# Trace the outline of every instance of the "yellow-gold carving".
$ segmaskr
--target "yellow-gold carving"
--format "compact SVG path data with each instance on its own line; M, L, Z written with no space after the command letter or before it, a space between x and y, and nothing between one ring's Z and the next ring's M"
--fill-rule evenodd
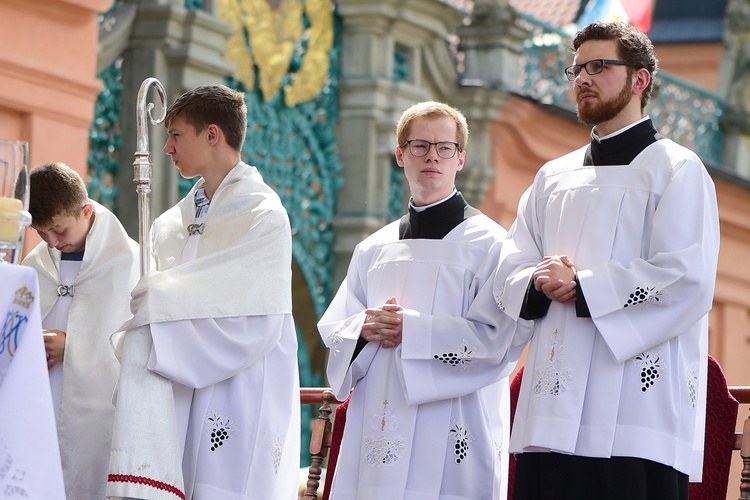
M243 14L239 5L236 0L219 0L217 6L217 11L220 17L228 23L234 28L234 32L227 42L226 60L235 64L236 68L233 77L244 85L247 90L253 90L255 75L252 58L247 47L243 22Z
M291 84L284 88L285 103L291 107L311 99L318 95L324 85L330 62L329 53L333 45L333 14L330 0L306 0L305 11L310 22L308 48L300 68Z
M306 0L304 7L310 26L305 34L303 24L303 6L301 0L283 0L270 2L270 0L218 0L217 9L220 17L233 26L236 31L228 41L226 59L236 64L237 68L234 77L243 83L248 90L254 88L255 76L253 62L258 69L259 84L264 100L269 101L280 91L285 76L288 72L295 48L304 35L309 37L305 54L298 72L291 77L292 82L284 88L284 98L286 105L291 107L313 98L319 94L325 82L330 62L329 52L333 44L333 14L330 0Z

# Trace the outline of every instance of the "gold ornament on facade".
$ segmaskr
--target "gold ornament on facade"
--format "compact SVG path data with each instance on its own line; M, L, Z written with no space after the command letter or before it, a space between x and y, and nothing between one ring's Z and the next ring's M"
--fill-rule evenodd
M232 26L234 32L227 42L227 49L225 58L236 65L236 70L233 77L244 85L247 90L252 90L255 85L254 81L255 77L253 66L253 60L247 48L243 20L244 16L240 7L236 0L219 0L217 6L217 11L220 17Z
M325 82L330 62L329 53L333 44L333 16L330 0L306 0L305 10L310 26L306 31L303 26L303 6L301 0L219 0L217 9L220 16L235 28L235 32L228 42L226 59L238 65L234 77L243 83L248 90L254 88L255 73L253 63L258 67L259 85L265 101L269 101L280 91L284 78L288 72L295 48L304 36L308 37L307 49L298 72L291 76L292 83L284 88L285 103L290 107L318 96Z
M299 70L293 79L291 85L287 85L284 89L285 104L291 107L311 99L318 95L325 82L330 62L329 54L333 44L333 15L330 0L307 0L305 4L305 11L310 23L308 48Z
M259 71L259 85L265 101L270 101L278 92L281 87L283 79L289 68L296 42L301 38L303 33L302 14L302 5L300 0L285 0L277 8L273 8L266 0L242 0L241 4L246 15L246 25L249 35L250 46L255 57L255 61Z

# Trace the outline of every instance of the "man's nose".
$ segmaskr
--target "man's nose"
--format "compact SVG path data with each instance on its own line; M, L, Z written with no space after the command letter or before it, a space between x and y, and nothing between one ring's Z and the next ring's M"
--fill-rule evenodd
M590 74L585 70L583 68L574 80L575 86L590 86L592 79Z
M429 144L428 146L428 150L426 155L426 158L432 159L439 158L438 151L438 145L436 144Z

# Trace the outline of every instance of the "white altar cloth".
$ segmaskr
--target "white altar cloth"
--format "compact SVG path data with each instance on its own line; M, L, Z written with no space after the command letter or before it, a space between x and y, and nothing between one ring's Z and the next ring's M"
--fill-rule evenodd
M3 320L0 330L0 434L0 499L65 500L65 494L59 448L43 339L40 312L38 278L35 270L27 267L0 263L0 314Z

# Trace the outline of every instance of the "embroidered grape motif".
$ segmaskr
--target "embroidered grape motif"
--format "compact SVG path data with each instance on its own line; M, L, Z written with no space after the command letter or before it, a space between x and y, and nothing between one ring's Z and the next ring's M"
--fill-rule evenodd
M693 408L695 408L696 390L695 384L689 383L689 397L690 397Z
M686 382L687 384L692 407L695 408L696 406L696 398L697 390L699 385L698 380L698 367L694 366L688 368L686 375Z
M223 445L224 441L228 438L228 432L223 428L219 428L211 432L211 441L212 445L210 449L214 452L218 447Z
M639 365L640 369L640 379L642 386L641 391L645 393L649 388L655 384L656 379L660 377L660 370L664 367L661 362L661 357L659 353L650 353L643 353L633 358L633 362Z
M452 365L450 366L455 366L459 364L461 360L458 357L455 353L444 353L439 356L434 354L434 359L442 361L444 363Z
M631 293L627 302L624 307L631 305L639 304L643 302L648 298L649 294L648 290L643 287L637 287L633 293Z
M659 377L658 371L653 367L649 367L647 368L643 368L641 372L642 391L646 392L648 388L654 384L655 379Z
M454 442L454 453L456 457L456 463L459 464L467 458L470 445L471 442L475 440L468 427L462 424L455 419L454 418L449 431L449 436Z
M440 354L435 354L432 358L454 367L458 367L460 370L466 368L466 366L474 361L473 357L474 357L476 350L464 339L462 343L457 347L455 352L451 351Z
M206 424L210 427L203 432L207 434L210 429L210 451L215 451L224 444L235 430L232 420L227 416L223 416L213 410L206 415Z
M466 456L468 449L468 445L465 439L461 439L456 442L454 451L456 456L456 463L459 465Z
M656 286L639 286L630 294L626 304L622 307L626 308L647 302L656 305L662 304L662 300L664 293L656 288Z

